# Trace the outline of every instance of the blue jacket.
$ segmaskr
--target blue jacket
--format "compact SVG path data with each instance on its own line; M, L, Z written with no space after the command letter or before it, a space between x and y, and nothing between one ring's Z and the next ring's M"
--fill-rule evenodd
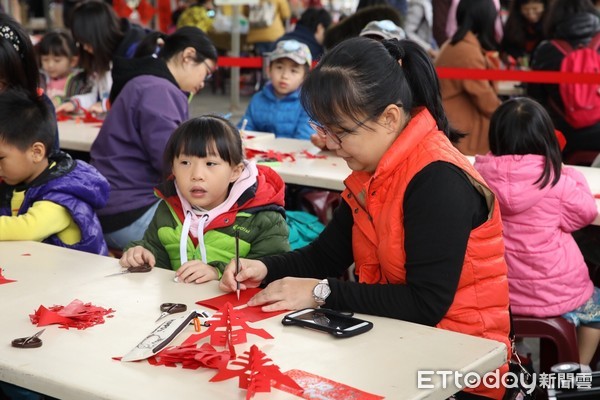
M314 132L308 123L309 117L299 101L300 89L297 90L282 98L278 98L275 94L271 83L268 83L262 90L253 96L245 113L238 125L240 129L245 118L247 121L246 129L255 131L272 132L279 138L290 138L310 140L310 137Z
M81 240L73 245L68 245L62 242L55 234L47 238L42 242L59 246L101 255L108 255L108 251L103 235L102 229L97 216L95 210L103 207L108 199L109 189L108 181L94 168L81 160L74 161L68 154L61 152L50 158L50 162L56 162L55 166L43 173L26 188L25 197L17 215L25 214L35 202L44 200L53 202L66 208L81 231ZM0 216L11 216L10 200L15 187L0 183Z

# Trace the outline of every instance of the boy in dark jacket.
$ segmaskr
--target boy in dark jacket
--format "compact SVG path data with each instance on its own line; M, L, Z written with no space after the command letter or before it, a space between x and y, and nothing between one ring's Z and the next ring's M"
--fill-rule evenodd
M41 99L31 99L24 91L8 90L0 93L0 240L32 240L102 255L109 254L95 210L104 206L108 198L109 185L105 178L93 167L82 161L74 161L67 153L59 152L48 155L49 150L53 148L55 137L53 117Z

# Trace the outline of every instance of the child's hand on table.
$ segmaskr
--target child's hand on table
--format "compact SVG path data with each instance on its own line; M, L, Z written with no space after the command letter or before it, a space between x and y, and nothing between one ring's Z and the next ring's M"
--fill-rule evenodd
M131 248L124 252L119 262L121 266L126 268L131 267L135 267L140 266L146 264L154 267L156 262L153 254L148 250L141 246L136 246Z
M201 261L197 260L193 260L185 263L176 271L176 278L177 282L190 283L203 283L212 280L218 280L218 273L216 268Z
M56 107L55 111L57 114L60 113L72 113L76 111L76 107L74 103L69 101L63 103Z

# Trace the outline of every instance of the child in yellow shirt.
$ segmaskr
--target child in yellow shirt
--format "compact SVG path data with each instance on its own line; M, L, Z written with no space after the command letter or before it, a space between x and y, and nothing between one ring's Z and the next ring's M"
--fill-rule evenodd
M68 154L61 151L48 156L48 151L54 147L55 135L53 117L40 97L33 99L25 91L10 89L0 93L0 241L19 240L38 241L98 254L107 255L107 248L95 210L104 206L108 198L109 184L93 167L82 161L72 159Z

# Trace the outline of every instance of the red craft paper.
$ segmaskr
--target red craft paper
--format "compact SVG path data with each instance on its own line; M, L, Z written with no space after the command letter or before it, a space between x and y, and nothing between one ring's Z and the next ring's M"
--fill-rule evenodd
M143 25L147 25L155 14L156 10L147 0L141 0L137 8L140 17L140 21L141 21Z
M39 327L54 324L59 324L61 328L70 328L85 329L95 325L104 323L104 317L110 318L114 310L110 309L106 309L86 303L76 299L69 303L66 307L58 305L47 308L41 305L35 313L29 315L31 322Z
M217 382L235 377L239 377L239 387L247 390L246 399L251 399L256 392L271 392L272 381L276 382L279 386L288 387L297 392L301 393L303 389L292 379L288 376L282 374L278 366L261 351L256 345L252 345L249 351L246 352L230 364L243 367L242 368L232 369L225 368L219 369L218 373L210 379L210 382Z
M212 345L227 347L232 359L236 358L236 354L234 345L247 342L247 334L251 334L256 335L265 339L272 339L273 337L265 330L248 326L245 316L237 310L233 309L230 303L226 303L222 308L213 315L210 325L206 331L198 334L193 334L184 341L183 345L195 343L203 337L210 336Z
M293 153L285 153L272 150L263 151L261 150L246 148L245 151L247 160L257 156L261 156L261 158L282 162L284 159L288 158L292 161L296 161Z
M4 284L14 282L16 282L16 280L8 279L4 277L2 268L0 268L0 284Z
M235 292L224 294L219 296L204 300L197 301L196 304L218 310L222 308L226 303L230 303L234 308L246 305L249 300L256 294L263 289L258 288L252 288L240 291L240 299L238 300ZM256 307L246 307L239 310L248 322L256 322L265 319L287 312L287 310L276 311L272 312L265 312L261 310L261 306Z
M208 343L204 343L199 347L193 344L169 347L159 352L158 354L147 359L151 365L159 366L162 365L175 368L176 364L181 364L184 369L197 369L201 367L216 369L225 368L230 358L229 352L225 351L218 351Z
M294 369L284 373L284 375L292 379L296 384L300 386L303 390L294 389L288 386L284 386L277 382L274 386L278 389L305 399L314 400L344 400L348 399L377 400L384 399L384 397L362 391L342 383L336 382L326 378L301 370Z
M301 153L306 157L309 159L325 159L328 157L325 155L317 155L313 154L306 150L303 150Z

